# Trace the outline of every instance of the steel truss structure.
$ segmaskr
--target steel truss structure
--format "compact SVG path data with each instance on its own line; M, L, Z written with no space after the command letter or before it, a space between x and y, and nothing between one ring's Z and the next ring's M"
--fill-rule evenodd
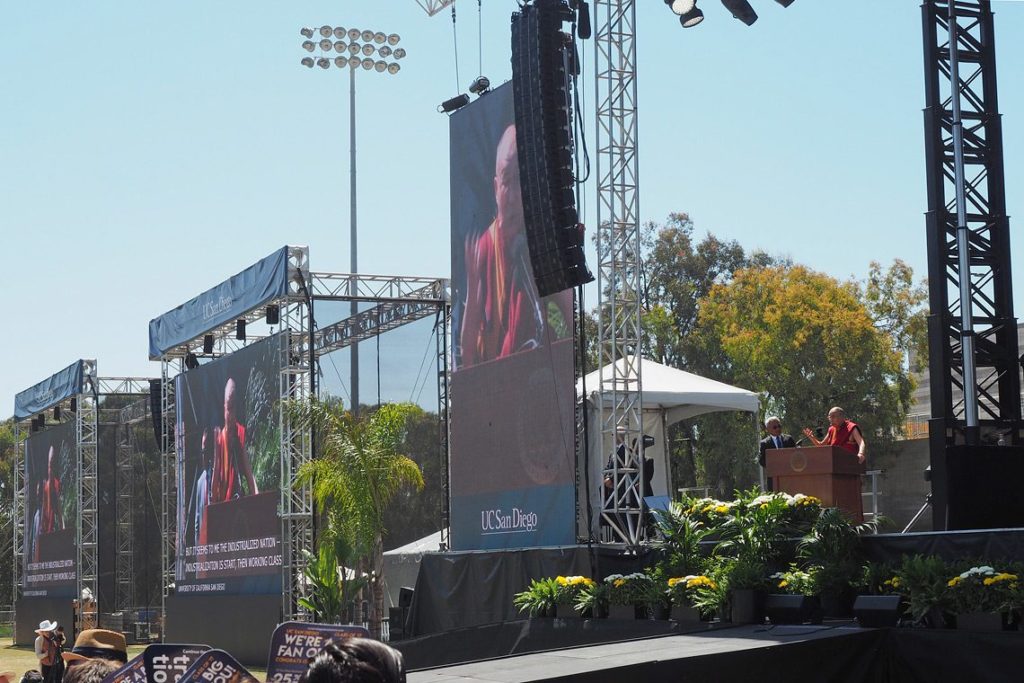
M926 0L922 5L926 86L925 126L928 197L927 234L930 301L929 334L929 367L932 415L930 430L932 458L954 443L977 444L981 426L1011 428L1012 442L1019 443L1021 414L1018 347L1011 288L1009 221L1006 213L1001 124L997 101L993 18L989 0ZM956 390L962 391L963 401L953 401Z
M302 550L313 551L313 506L310 488L292 486L297 469L312 458L312 437L310 430L280 410L281 460L280 514L282 527L282 615L284 620L302 620L307 617L297 601L305 593L300 578L305 567ZM164 540L162 550L162 606L166 614L166 599L175 582L175 560L176 518L178 498L176 468L176 439L182 435L175 435L176 403L173 378L186 370L186 357L203 355L203 337L212 334L214 341L213 357L225 355L260 340L258 336L248 335L245 340L235 339L236 321L232 320L208 330L166 352L161 358L161 469L163 506L161 518L161 528ZM311 395L313 358L309 341L312 333L310 309L312 304L309 288L309 256L307 247L289 246L287 263L289 278L287 294L268 304L279 306L280 330L287 333L283 345L279 389L282 400L307 400ZM261 305L238 317L250 323L264 318L267 310Z
M75 429L75 451L78 481L77 488L80 521L77 531L76 556L76 600L87 595L94 599L98 592L97 491L98 391L95 360L83 360L82 383L77 394L47 408L61 408L58 423L73 422ZM23 560L25 552L25 506L28 494L24 471L27 454L27 440L31 432L30 420L15 421L15 461L13 465L14 501L12 513L14 534L13 593L15 597L24 593ZM86 610L81 600L76 612L77 628L84 628Z
M596 166L598 187L597 216L598 230L599 344L601 369L599 395L602 454L608 460L604 472L613 485L602 506L601 519L614 533L614 542L636 547L645 540L642 491L643 448L630 446L642 443L640 284L641 268L637 144L637 109L635 9L633 0L594 0L596 62L597 142Z
M448 342L451 322L450 281L445 279L353 274L311 273L310 278L313 301L343 301L372 304L369 308L314 332L313 352L315 357L364 341L401 326L432 315L436 315L437 379L439 446L443 462L442 477L445 505L441 519L442 547L447 547L449 523L449 420L449 365Z

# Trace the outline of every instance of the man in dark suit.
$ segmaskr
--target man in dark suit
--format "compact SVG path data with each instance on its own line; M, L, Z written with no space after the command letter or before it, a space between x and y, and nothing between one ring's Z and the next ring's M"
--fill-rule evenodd
M770 449L783 448L792 448L796 447L796 443L791 435L782 433L782 427L780 418L776 416L769 416L764 423L768 436L763 439L759 442L759 451L758 462L763 469L766 464L766 451ZM766 489L770 491L774 489L771 479L766 479Z

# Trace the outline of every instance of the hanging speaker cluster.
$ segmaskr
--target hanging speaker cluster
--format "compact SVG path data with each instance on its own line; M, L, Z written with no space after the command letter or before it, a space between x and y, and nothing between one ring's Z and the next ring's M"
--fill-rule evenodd
M571 96L569 78L570 64L574 62L572 36L562 32L562 22L573 20L573 13L563 0L536 0L512 15L512 58L517 148L527 241L536 285L542 297L594 280L585 262L583 229L579 223L574 188Z

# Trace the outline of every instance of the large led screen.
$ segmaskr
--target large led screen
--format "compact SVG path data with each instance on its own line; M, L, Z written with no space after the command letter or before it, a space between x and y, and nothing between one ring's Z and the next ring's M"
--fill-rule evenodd
M26 483L26 511L23 566L23 597L74 597L77 585L77 530L79 515L78 484L78 469L75 424L69 422L30 436L26 441L25 479Z
M574 543L575 531L572 291L540 299L533 279L523 215L511 84L504 85L455 113L450 119L453 319L453 372L451 380L451 537L454 550L529 547Z
M259 593L279 593L282 555L279 511L281 460L280 446L279 383L284 334L272 337L176 377L177 433L177 485L176 592L180 595Z

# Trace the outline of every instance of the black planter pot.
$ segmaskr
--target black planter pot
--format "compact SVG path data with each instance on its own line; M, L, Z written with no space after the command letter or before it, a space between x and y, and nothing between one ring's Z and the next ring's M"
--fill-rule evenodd
M730 615L732 623L743 624L763 623L765 618L764 609L764 592L750 589L733 590L730 597L731 609Z

